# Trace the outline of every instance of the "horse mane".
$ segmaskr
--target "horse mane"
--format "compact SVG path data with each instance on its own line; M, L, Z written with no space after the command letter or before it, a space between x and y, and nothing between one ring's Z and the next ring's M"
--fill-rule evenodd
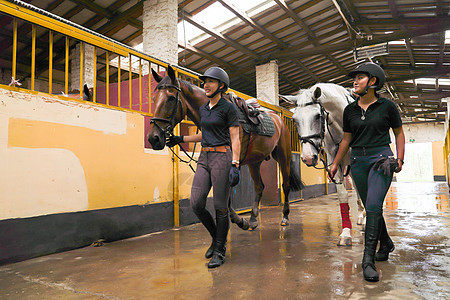
M347 99L349 95L349 91L345 88L337 84L331 83L317 83L309 88L305 89L300 89L296 95L300 95L306 93L308 97L298 97L299 101L300 99L302 100L296 104L302 106L311 101L314 90L318 87L320 87L322 93L319 99L333 99L338 98L338 99L342 98Z

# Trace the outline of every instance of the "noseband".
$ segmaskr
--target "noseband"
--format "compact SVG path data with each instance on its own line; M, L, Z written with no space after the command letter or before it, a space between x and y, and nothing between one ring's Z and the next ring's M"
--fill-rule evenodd
M168 84L166 85L161 85L156 88L158 90L162 89L173 88L177 90L176 101L177 101L176 106L171 115L169 119L165 118L156 117L152 117L150 121L150 124L154 124L159 129L167 135L172 135L174 127L175 127L178 122L176 122L176 116L180 106L181 110L181 113L183 113L183 104L181 100L180 95L181 89L177 86ZM164 127L160 126L157 122L162 122L168 124Z
M317 104L320 106L320 131L317 133L305 136L300 136L300 140L302 145L305 143L309 143L310 144L315 148L319 155L323 150L323 145L325 133L325 121L327 121L327 126L328 124L328 120L329 114L325 109L321 103L320 101L312 101L305 104L303 105L305 106ZM315 139L313 138L319 138L321 143L317 144L311 139ZM330 134L332 133L329 130Z

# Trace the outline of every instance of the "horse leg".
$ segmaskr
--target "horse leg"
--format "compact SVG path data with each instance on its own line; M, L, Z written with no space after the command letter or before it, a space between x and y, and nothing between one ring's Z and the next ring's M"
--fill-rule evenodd
M229 204L229 208L230 218L231 222L237 224L238 226L239 227L244 230L248 230L249 228L249 223L246 219L239 216L233 208Z
M355 183L353 185L355 188L357 199L358 210L360 213L357 220L357 224L359 225L363 225L362 228L363 232L365 228L365 222L366 212L363 204L358 192L357 192Z
M283 181L282 186L284 194L283 215L280 225L283 226L289 226L289 215L290 211L289 202L289 195L291 187L290 182L290 174L291 170L290 168L291 158L289 154L288 156L287 150L283 147L278 147L278 145L272 153L273 158L277 161L280 167L280 170L282 174L282 179Z
M255 185L255 190L256 194L255 199L252 205L251 215L250 220L250 229L253 230L258 226L258 220L257 218L259 214L259 206L262 195L264 188L264 184L263 184L260 172L260 167L262 162L259 162L255 164L248 165L250 173Z
M352 231L351 233L352 226L350 218L349 209L348 197L348 193L345 188L345 185L341 183L342 184L336 184L337 193L340 204L340 209L342 221L342 227L343 229L337 244L339 246L352 246Z

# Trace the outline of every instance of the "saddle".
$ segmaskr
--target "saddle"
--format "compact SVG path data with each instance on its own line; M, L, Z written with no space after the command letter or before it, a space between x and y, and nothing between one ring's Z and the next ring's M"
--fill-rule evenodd
M231 93L226 94L225 97L226 99L236 105L241 112L243 112L243 113L246 118L250 123L254 125L258 125L263 123L263 121L261 117L260 112L258 109L260 107L257 101L252 102L248 102L241 98L236 96L235 94L230 92Z
M259 110L260 106L256 99L246 101L232 93L228 93L230 94L225 95L225 99L231 102L237 106L238 110L239 118L239 122L244 132L249 134L254 133L265 136L272 136L275 132L275 125L272 119L267 112L261 111Z

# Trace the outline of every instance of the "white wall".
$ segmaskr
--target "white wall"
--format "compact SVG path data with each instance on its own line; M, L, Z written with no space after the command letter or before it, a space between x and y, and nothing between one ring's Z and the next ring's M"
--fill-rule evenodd
M410 143L411 139L415 140L414 143L421 143L439 141L444 141L445 137L445 132L443 124L428 123L421 124L404 124L403 127L406 139L406 143ZM394 143L395 139L392 140Z

